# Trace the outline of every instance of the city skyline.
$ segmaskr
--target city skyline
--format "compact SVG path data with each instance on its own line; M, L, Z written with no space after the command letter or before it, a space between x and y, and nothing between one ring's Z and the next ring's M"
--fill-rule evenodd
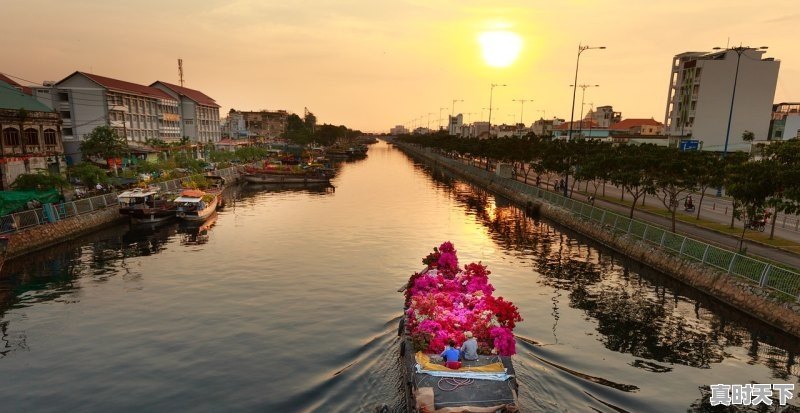
M701 4L680 0L660 5L618 0L598 5L585 0L570 0L554 6L543 2L508 1L484 7L478 2L441 1L431 5L415 0L382 5L364 1L314 1L302 6L265 4L252 0L229 2L208 1L142 2L137 7L87 0L68 3L41 1L4 5L7 19L0 31L0 44L6 55L0 71L35 82L58 81L77 70L148 85L156 78L178 84L177 58L183 58L185 86L203 91L220 103L222 116L232 108L239 110L284 109L301 114L306 106L324 123L342 124L366 131L383 131L433 112L431 126L439 126L439 111L457 98L456 113L478 113L488 105L491 82L510 85L494 90L494 116L500 124L521 109L514 99L534 99L525 106L525 124L531 123L545 112L548 117L569 117L577 44L608 47L583 54L578 82L602 85L588 92L585 100L597 106L612 105L626 117L663 119L672 56L685 51L709 51L716 46L770 46L766 56L782 60L774 102L800 100L800 58L793 55L790 23L793 18L790 0L709 2ZM492 67L482 56L482 34L499 30L516 34L521 42L517 59L507 67Z

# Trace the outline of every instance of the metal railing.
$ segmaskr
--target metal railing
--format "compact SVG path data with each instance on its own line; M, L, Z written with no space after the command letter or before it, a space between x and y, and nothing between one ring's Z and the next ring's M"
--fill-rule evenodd
M88 213L118 205L118 193L108 193L102 195L56 204L48 204L43 207L0 216L0 234L8 234L29 228ZM184 183L192 179L207 174L197 174L190 176L151 184L159 187L165 191L175 191L181 188ZM231 167L211 172L210 174L227 178L238 176L238 167Z
M469 165L462 161L442 156L426 149L425 153L436 158L438 162L494 183L499 183L512 190L538 198L551 204L565 209L582 218L595 223L612 232L632 236L680 257L711 266L723 272L752 282L800 302L800 273L784 268L697 240L671 232L661 227L639 221L617 213L582 202L512 179L504 178L480 168Z

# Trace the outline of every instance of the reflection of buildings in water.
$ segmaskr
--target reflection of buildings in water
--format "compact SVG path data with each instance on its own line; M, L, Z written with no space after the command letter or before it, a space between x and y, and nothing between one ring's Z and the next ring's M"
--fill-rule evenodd
M541 282L560 291L568 291L569 305L584 311L597 321L598 340L611 350L660 362L681 364L704 369L731 356L731 347L745 350L751 363L759 363L769 367L776 378L800 377L796 354L800 346L790 336L751 318L640 264L605 253L588 239L530 217L522 210L513 206L501 207L489 193L434 169L433 178L437 187L444 190L482 224L490 229L490 234L495 241L530 261L541 277ZM553 301L554 333L557 325L559 299L557 295ZM644 362L636 366L647 369L661 368L654 363Z

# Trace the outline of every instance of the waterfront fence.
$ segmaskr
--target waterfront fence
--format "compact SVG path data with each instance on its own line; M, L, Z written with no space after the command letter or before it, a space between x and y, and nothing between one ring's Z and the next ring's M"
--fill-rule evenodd
M583 202L512 179L504 178L483 169L469 165L462 161L434 154L430 149L422 149L428 154L435 157L437 161L468 174L475 175L490 182L499 183L517 192L535 197L548 203L565 209L582 218L595 223L616 234L635 237L672 254L713 267L729 275L744 279L800 302L800 273L675 233L669 231L661 227L644 222Z
M108 193L102 195L56 204L48 204L43 207L0 216L0 234L8 234L29 228L88 213L118 205L118 193ZM207 174L197 174L190 176L152 184L165 191L176 191L180 189L183 183ZM238 167L231 167L215 171L210 174L228 179L238 176Z

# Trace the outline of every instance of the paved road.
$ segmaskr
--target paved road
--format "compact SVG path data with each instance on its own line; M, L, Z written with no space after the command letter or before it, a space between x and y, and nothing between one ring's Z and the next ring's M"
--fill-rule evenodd
M733 251L738 249L739 237L718 232L676 220L676 232ZM795 267L800 269L800 254L790 252L759 243L745 240L744 244L748 255L761 257ZM730 225L730 209L727 215L724 214L726 206L730 208L730 200L707 195L704 200L704 205L701 215L701 219ZM671 228L671 220L667 217L637 210L634 213L634 218L667 228ZM781 228L780 217L775 229L775 237L800 243L800 233L791 229ZM612 202L598 199L594 202L596 206L628 216L630 207ZM559 179L554 175L542 175L539 187L552 191L554 182ZM648 195L645 199L645 205L665 209L660 200L654 196ZM607 197L620 197L621 190L607 183L605 193ZM586 201L587 195L577 192L579 188L575 186L573 196L576 200ZM696 212L689 214L679 209L679 213L688 216L695 216ZM693 196L696 204L699 200L699 193ZM528 183L534 185L533 179L529 175ZM736 221L735 226L742 228L741 222ZM584 189L586 183L580 183L580 190ZM592 192L594 187L590 184L589 188ZM626 193L626 199L630 199L630 195ZM765 234L771 229L767 226ZM523 177L517 177L521 182Z

